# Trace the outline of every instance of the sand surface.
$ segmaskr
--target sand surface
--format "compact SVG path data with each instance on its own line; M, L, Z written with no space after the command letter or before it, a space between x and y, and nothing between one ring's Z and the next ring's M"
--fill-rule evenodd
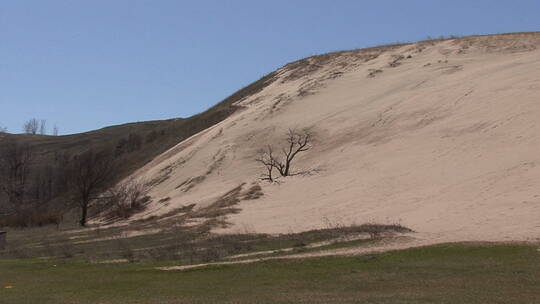
M244 108L222 122L180 143L135 173L133 177L155 182L151 192L153 202L148 210L132 218L158 216L190 204L202 208L244 182L247 188L257 182L262 188L263 197L253 200L242 200L237 206L242 211L223 218L231 225L214 230L221 233L242 232L283 233L358 223L399 223L416 231L415 241L407 244L425 245L431 243L461 241L539 241L540 234L540 34L477 37L406 45L400 47L347 52L313 60L299 67L289 65L279 70L279 79L260 92L238 103ZM268 183L258 179L264 170L255 160L259 149L270 143L278 152L288 128L309 128L314 134L313 148L297 157L294 170L305 174L279 179L279 183Z

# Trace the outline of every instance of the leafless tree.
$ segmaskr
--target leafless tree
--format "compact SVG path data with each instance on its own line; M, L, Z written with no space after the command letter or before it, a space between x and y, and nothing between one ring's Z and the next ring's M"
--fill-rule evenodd
M9 202L18 214L20 212L23 206L28 184L28 179L30 171L30 165L32 158L32 151L29 145L10 139L6 139L0 146L0 190L5 193Z
M278 171L281 176L285 177L291 175L291 169L294 158L301 152L309 150L312 146L312 134L306 130L300 131L293 129L289 129L286 135L287 146L282 149L282 158L274 155L272 146L267 146L265 149L259 150L259 156L256 160L264 165L267 172L263 175L263 179L266 180L273 181L272 172L274 168Z
M40 127L40 123L36 118L32 118L24 123L23 126L23 132L27 134L33 134L33 135L37 134Z
M6 133L7 131L7 127L5 127L0 124L0 133Z
M264 149L259 150L259 155L256 159L256 161L260 163L265 167L266 171L263 175L262 179L265 180L272 182L274 181L273 176L273 169L275 168L276 164L276 160L274 156L272 147L269 145Z
M107 184L112 178L114 171L114 167L113 158L110 153L104 152L96 152L89 150L73 158L68 169L68 181L72 189L74 195L74 199L79 205L81 209L81 213L80 226L86 226L88 214L88 209L91 202L98 197L101 191L103 191Z
M277 162L277 168L282 176L289 176L292 162L298 153L306 151L311 148L311 134L307 131L298 132L293 129L289 129L286 140L288 144L287 147L282 149L285 158L283 162Z
M55 124L53 128L53 136L58 136L59 134L59 129L56 124Z
M39 133L41 135L45 135L47 131L46 126L46 120L42 119L40 120Z

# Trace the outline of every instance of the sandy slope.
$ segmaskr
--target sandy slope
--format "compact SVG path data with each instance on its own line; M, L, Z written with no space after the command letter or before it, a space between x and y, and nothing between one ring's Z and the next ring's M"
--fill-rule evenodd
M475 37L335 54L311 59L312 65L286 66L279 71L279 79L259 93L241 101L243 109L221 123L179 144L138 171L134 176L155 183L150 193L154 201L147 211L135 218L164 214L176 208L194 203L198 208L208 205L221 195L242 183L260 183L264 196L256 200L244 200L239 203L240 213L228 215L226 219L232 225L216 231L229 232L244 231L274 233L298 231L341 224L372 222L387 223L398 222L416 231L421 242L535 240L540 239L540 49L540 33L502 36ZM313 170L308 174L286 178L273 185L257 179L263 170L254 160L258 149L267 144L279 145L287 128L309 128L317 135L314 148L298 158L297 171ZM170 197L166 203L158 201Z

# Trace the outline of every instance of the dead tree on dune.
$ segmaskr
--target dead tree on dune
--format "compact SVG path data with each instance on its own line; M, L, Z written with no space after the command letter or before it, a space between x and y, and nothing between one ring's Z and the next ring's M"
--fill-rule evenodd
M263 174L262 180L267 180L271 182L273 182L274 181L273 176L273 169L274 169L276 165L276 161L274 156L272 147L269 145L264 149L259 150L259 155L256 159L256 161L260 163L265 167L266 171L267 172Z
M290 176L292 174L291 170L294 158L300 153L307 151L312 148L312 134L306 130L300 131L293 129L289 129L286 135L286 146L282 150L282 157L280 158L273 153L273 148L269 145L264 149L259 150L259 155L256 159L256 161L264 165L267 172L263 176L263 180L274 181L272 174L274 167L282 177Z

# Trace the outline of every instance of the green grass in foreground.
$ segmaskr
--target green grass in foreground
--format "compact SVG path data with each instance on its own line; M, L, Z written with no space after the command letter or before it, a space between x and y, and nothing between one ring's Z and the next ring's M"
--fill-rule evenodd
M299 260L278 260L240 265L215 266L185 271L160 271L153 268L164 264L133 264L99 265L76 263L59 264L55 266L53 261L35 260L0 260L0 286L13 285L12 289L0 289L0 303L217 303L461 303L540 303L540 253L537 246L517 245L484 245L452 244L412 249L368 256L348 257L330 257Z

